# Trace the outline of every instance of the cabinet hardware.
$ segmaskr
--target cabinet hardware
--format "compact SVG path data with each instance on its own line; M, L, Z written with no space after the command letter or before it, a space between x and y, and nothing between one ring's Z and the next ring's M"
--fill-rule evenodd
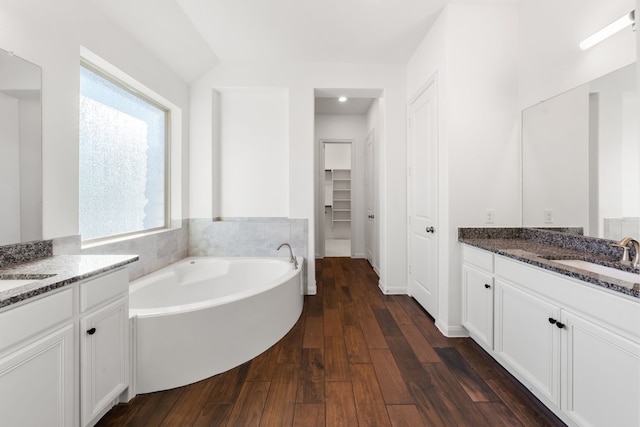
M96 328L92 328L86 331L87 333L87 334L91 335L95 334L96 330Z
M433 233L435 232L435 228L432 226L430 227L426 227L425 231L428 233Z
M557 321L556 320L552 318L548 318L549 323L554 324L556 324Z
M556 326L561 329L565 327L565 324L561 323L562 322L558 322L557 321Z
M484 284L484 286L486 289L490 289L492 287L488 284Z

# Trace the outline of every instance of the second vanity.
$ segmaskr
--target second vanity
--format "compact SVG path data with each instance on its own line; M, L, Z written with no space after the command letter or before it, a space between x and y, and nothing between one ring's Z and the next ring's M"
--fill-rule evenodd
M530 239L519 236L477 236L461 236L462 250L462 323L469 332L470 336L567 424L578 426L640 426L640 303L638 283L619 279L561 263L555 260L585 258L600 261L592 247L588 257L579 250L545 242L538 238ZM551 239L565 239L569 237L551 233Z
M128 271L124 266L136 260L136 256L114 255L79 255L75 256L51 256L0 269L0 301L0 425L91 426L121 398L126 400L129 377Z

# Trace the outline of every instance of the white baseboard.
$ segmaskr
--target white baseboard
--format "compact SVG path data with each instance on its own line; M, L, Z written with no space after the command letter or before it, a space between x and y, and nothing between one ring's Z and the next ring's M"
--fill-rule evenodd
M447 337L451 338L468 337L469 335L468 331L463 326L459 325L452 326L444 324L439 318L435 323L435 325L441 333Z
M405 295L407 294L407 290L405 286L397 287L388 287L384 284L382 280L379 280L378 286L383 293L383 294L388 295Z
M316 295L317 293L317 287L315 281L311 284L308 284L305 291L305 295Z

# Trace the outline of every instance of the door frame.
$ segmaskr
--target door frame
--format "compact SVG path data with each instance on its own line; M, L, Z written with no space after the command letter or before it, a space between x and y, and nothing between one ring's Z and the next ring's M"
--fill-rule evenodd
M376 133L375 127L370 130L365 139L365 144L364 151L365 151L363 168L365 173L363 185L364 189L363 200L364 213L367 214L367 185L370 185L373 199L372 206L374 218L371 240L372 238L372 258L369 263L376 273L380 276L378 264L379 263L378 246L379 239L377 221L378 211L377 207L378 199L377 184L378 174L376 150L377 150ZM371 165L367 166L367 157L366 153L368 144L371 139L372 146L371 161ZM364 234L364 255L367 260L367 224L365 221ZM368 167L371 167L371 177L366 174Z
M355 154L355 139L319 138L318 142L319 146L319 160L316 164L317 169L316 174L318 181L316 201L317 201L317 219L318 226L319 252L316 258L321 259L325 258L325 226L324 222L325 196L325 187L324 183L325 175L325 144L349 144L351 155L351 205L350 238L351 245L349 258L353 258L354 231L356 226L357 219L353 214L353 197L355 184L360 182L356 179L357 166L357 162Z

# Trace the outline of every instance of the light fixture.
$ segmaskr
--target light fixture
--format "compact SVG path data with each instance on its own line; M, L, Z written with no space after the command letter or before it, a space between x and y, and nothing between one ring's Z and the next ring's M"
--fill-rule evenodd
M338 99L339 102L343 103L347 101L348 99L348 98L344 96L340 96Z
M581 49L586 50L601 42L607 38L620 31L630 25L633 25L635 30L635 10L632 11L613 22L582 41L579 45Z

